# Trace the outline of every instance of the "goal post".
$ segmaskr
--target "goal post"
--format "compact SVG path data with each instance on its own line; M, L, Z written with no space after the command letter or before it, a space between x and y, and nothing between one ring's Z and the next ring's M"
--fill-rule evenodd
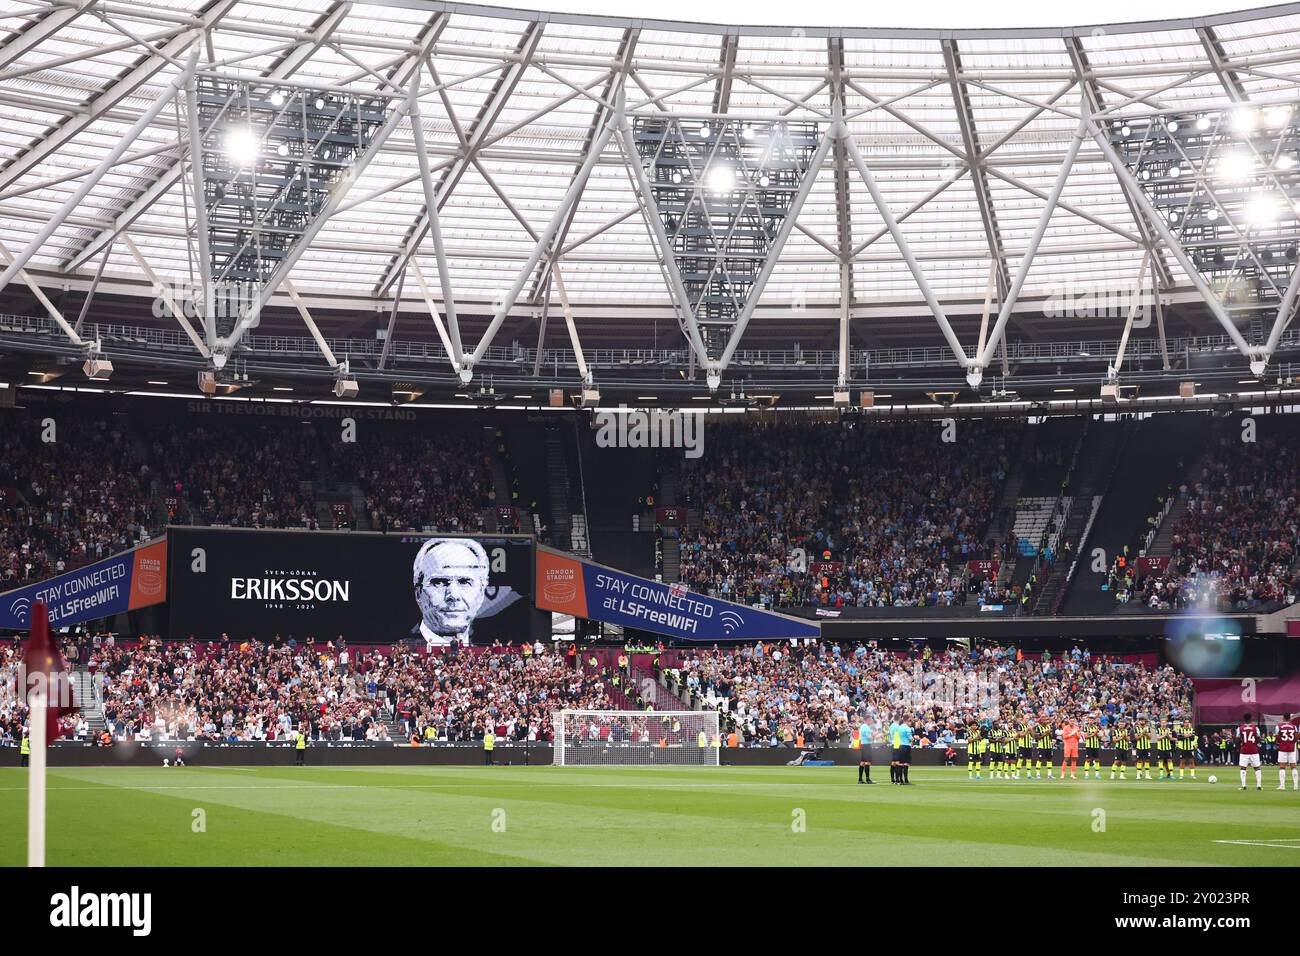
M718 712L713 711L627 711L563 710L553 714L554 732L554 766L720 766L721 743Z

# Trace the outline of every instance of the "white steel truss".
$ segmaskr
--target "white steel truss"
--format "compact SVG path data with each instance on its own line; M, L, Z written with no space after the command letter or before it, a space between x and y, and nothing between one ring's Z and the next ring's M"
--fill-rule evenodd
M559 15L411 0L367 4L311 0L261 11L239 1L20 0L0 23L0 177L0 288L19 278L44 289L92 290L65 332L75 345L106 292L150 295L155 282L201 284L200 339L216 365L230 359L273 296L328 342L332 312L365 309L396 325L405 276L421 286L407 306L434 310L457 373L467 380L496 338L536 332L544 346L546 316L555 314L587 380L600 371L581 344L589 321L673 319L710 384L716 385L758 319L787 312L795 341L803 312L832 318L840 356L837 385L848 385L850 328L865 316L925 309L973 385L1013 340L1031 333L1035 308L1066 278L1114 286L1155 285L1157 332L1164 341L1162 298L1199 299L1256 371L1264 369L1293 320L1300 281L1280 226L1248 221L1215 179L1216 157L1160 130L1159 120L1300 104L1300 3L1193 20L1046 31L791 31ZM204 134L176 104L176 91L194 92L186 72L249 84L273 79L288 87L384 99L395 119L236 323L228 331L212 322L210 226L189 144ZM636 124L652 117L709 117L716 127L761 121L816 125L821 137L807 170L742 296L730 285L725 320L714 326L671 251L674 241L636 148ZM1157 147L1187 170L1188 200L1219 213L1223 268L1138 175ZM1293 151L1286 137L1246 140L1261 168L1254 190L1296 200L1276 159ZM1243 336L1240 303L1227 299L1247 273L1270 312ZM1150 141L1138 163L1113 131L1126 124ZM1128 349L1141 333L1127 314L1114 322L1114 334ZM965 348L955 332L958 314L982 329ZM474 342L461 342L461 327L487 330Z

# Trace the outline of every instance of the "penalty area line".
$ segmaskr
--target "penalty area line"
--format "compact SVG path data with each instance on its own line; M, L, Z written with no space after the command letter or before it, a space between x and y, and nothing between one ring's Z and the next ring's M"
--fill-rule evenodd
M1220 844L1254 846L1293 849L1300 849L1300 838L1269 838L1265 840L1214 840L1213 843Z

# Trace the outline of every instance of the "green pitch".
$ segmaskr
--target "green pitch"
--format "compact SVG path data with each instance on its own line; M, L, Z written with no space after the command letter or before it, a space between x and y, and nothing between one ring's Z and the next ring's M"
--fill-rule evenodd
M1235 768L1214 768L1220 783L1211 787L1204 767L1197 781L968 781L964 769L914 768L910 788L891 786L883 766L874 768L875 787L856 784L856 768L553 768L549 767L307 768L94 768L50 771L48 861L53 866L142 865L689 865L693 864L920 865L1300 865L1300 792L1276 792L1276 769L1265 769L1265 790L1240 792ZM0 773L0 865L21 865L25 858L26 770L4 768Z

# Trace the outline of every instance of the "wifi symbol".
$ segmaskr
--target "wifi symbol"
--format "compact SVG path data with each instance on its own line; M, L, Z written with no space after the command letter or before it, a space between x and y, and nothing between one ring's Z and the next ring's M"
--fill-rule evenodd
M9 609L11 614L19 621L23 623L27 622L31 605L30 599L24 597L20 597L13 601Z
M744 620L742 616L735 612L730 610L723 610L719 616L725 633L730 634L743 626Z

